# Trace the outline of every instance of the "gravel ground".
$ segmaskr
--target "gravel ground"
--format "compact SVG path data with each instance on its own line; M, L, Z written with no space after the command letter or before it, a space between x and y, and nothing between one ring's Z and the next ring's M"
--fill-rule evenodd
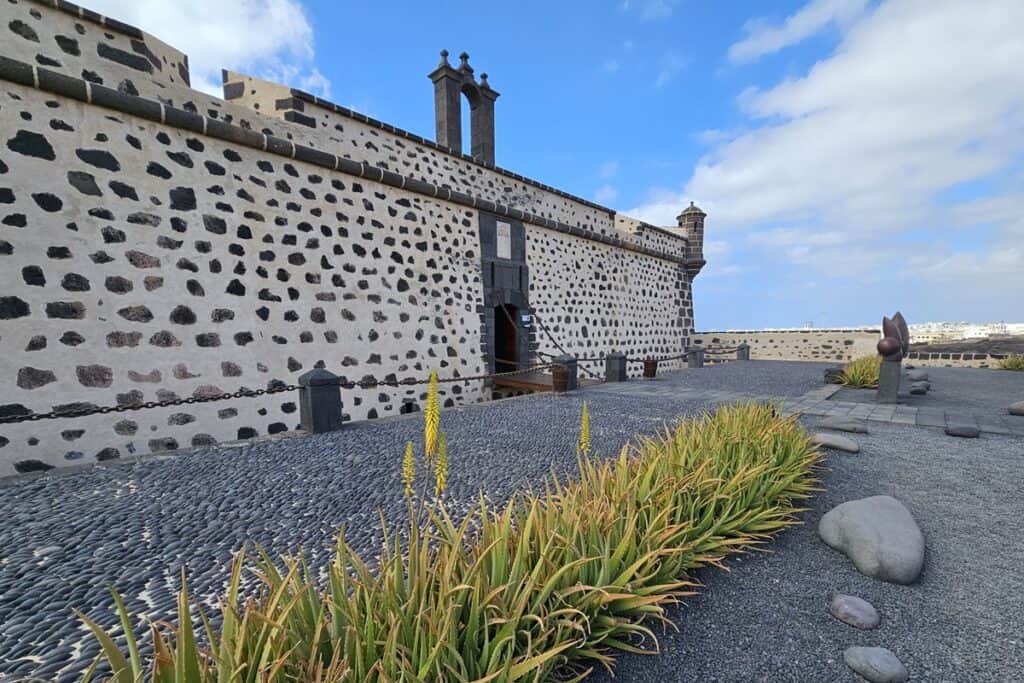
M703 592L672 611L671 618L681 631L660 635L660 656L620 656L615 679L601 672L590 680L655 681L863 681L843 663L842 650L855 644L889 647L909 669L912 680L995 682L1019 680L1024 666L1024 614L1019 607L1024 588L1024 499L1019 490L1024 477L1024 439L990 436L975 440L953 440L940 430L871 423L870 435L852 435L863 449L856 456L831 452L822 479L825 491L812 501L801 526L789 530L772 543L770 553L755 553L729 560L730 573L712 570L698 572ZM893 495L912 511L927 540L926 564L919 582L909 587L889 584L862 576L845 557L818 540L815 527L823 514L839 503L878 494ZM865 633L839 622L829 614L828 603L835 592L854 594L870 601L881 613L882 625Z
M929 375L931 389L925 396L909 395L909 383L905 378L901 388L901 403L914 407L930 407L952 412L983 415L1006 415L1008 406L1014 402L1024 400L1024 372L1018 372L988 369L931 367L923 368ZM833 400L867 403L875 402L876 390L844 388L832 396Z
M302 548L315 566L327 563L339 525L346 525L349 543L372 556L380 544L378 508L391 523L404 519L405 507L400 480L400 459L407 439L422 440L422 418L414 416L354 424L337 433L247 444L239 447L201 450L164 459L11 480L0 488L0 673L73 680L98 650L96 644L70 612L76 607L109 628L117 622L106 587L114 584L123 595L130 610L161 619L172 615L179 567L187 566L191 588L211 605L222 589L230 557L247 539L261 544L274 556ZM550 472L570 473L575 467L575 447L583 392L566 395L536 395L443 412L442 423L449 436L451 465L450 492L455 501L472 501L481 488L495 501L504 501L511 492L540 484ZM592 416L592 442L601 453L615 453L636 434L657 432L666 418L698 412L710 404L693 398L619 396L604 392L585 392Z
M697 369L685 369L671 375L673 383L687 389L700 390L732 391L756 395L771 395L783 397L796 397L823 385L823 371L834 364L784 361L750 361L740 363L734 362ZM661 382L660 378L653 383Z
M131 609L159 619L171 615L178 567L187 566L191 585L209 604L222 591L226 562L247 539L259 542L273 555L303 549L317 566L327 561L339 525L346 525L350 543L372 554L379 545L378 508L393 523L405 516L398 467L405 440L421 438L421 419L414 416L350 425L338 433L202 450L161 459L18 479L0 485L0 674L72 681L97 651L93 639L72 619L71 607L80 608L108 627L116 623L106 585L118 586ZM672 616L685 628L682 637L665 636L662 657L622 657L619 680L847 680L841 646L857 643L888 645L902 657L914 676L951 680L1006 680L1005 673L1020 665L1020 643L1009 644L1009 634L1023 632L1019 610L1005 608L1005 596L1020 596L1022 504L1018 492L1023 442L993 438L952 442L938 431L880 426L861 440L863 454L831 459L826 492L812 504L811 523L837 502L874 493L894 493L916 514L931 545L923 583L898 589L860 577L844 559L817 541L810 526L790 530L772 545L773 554L757 554L732 562L733 573L702 572L708 589ZM441 417L451 445L451 494L456 501L470 501L481 488L499 502L513 491L539 484L549 472L572 472L581 401L589 401L595 449L612 455L635 434L656 432L666 420L711 406L701 391L793 396L821 385L821 364L751 362L672 374L652 382L606 386L564 396L538 395L447 411ZM863 637L831 619L826 608L833 590L848 590L873 601L883 614L883 629Z

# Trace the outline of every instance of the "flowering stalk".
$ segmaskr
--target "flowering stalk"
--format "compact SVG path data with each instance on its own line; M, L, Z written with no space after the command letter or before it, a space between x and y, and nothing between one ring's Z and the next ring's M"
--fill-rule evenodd
M440 422L440 408L438 392L438 377L435 369L430 376L428 390L424 412L424 427L425 449L424 453L428 468L432 463L434 458L437 453L438 437Z
M447 441L446 434L442 431L439 438L437 460L434 472L435 476L435 496L439 496L445 490L448 476L448 464Z
M402 463L402 480L405 496L410 499L413 494L413 487L415 480L415 471L414 450L412 441L408 441L406 447Z
M587 403L584 400L582 409L580 431L579 438L576 449L577 455L589 455L591 450L590 417Z

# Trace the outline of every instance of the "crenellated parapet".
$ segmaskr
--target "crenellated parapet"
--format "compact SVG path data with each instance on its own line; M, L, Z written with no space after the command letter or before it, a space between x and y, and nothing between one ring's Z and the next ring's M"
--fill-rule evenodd
M114 88L124 93L149 97L167 96L167 91L190 86L188 59L184 53L133 26L70 3L57 0L9 0L5 3L2 48L3 56L43 67L96 84Z

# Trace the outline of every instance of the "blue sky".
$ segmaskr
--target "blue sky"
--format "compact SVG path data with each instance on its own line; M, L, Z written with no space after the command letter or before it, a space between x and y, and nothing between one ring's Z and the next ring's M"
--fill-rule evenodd
M695 284L696 323L700 329L873 323L900 307L911 320L1024 321L1024 62L1024 2L1009 0L833 0L756 1L638 0L603 2L342 2L322 0L239 0L212 4L202 0L98 0L86 5L138 25L189 53L196 85L215 90L220 67L239 69L295 85L432 139L432 87L426 75L437 63L439 49L470 52L472 65L502 94L496 109L496 157L500 165L654 223L667 225L691 199L707 210L707 267Z

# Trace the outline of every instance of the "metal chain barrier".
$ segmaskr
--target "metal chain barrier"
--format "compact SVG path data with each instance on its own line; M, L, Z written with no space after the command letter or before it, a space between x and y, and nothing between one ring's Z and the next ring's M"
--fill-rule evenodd
M686 359L691 352L684 352L679 354L668 356L649 358L626 358L627 362L639 362L654 361L659 363L685 359Z
M536 311L531 311L534 318L551 343L560 351L563 356L571 356L553 336L536 313ZM592 378L600 382L604 382L604 378L582 366L576 366ZM590 361L591 359L576 358L577 363ZM553 358L550 354L542 354Z
M708 347L703 351L707 355L722 355L730 353L734 353L738 351L739 347Z
M585 363L589 362L596 363L603 363L606 359L602 356L598 357L571 357L578 363ZM557 355L537 351L537 354L541 356L554 359L559 357Z
M95 407L5 416L0 418L0 425L54 419L83 417L96 414L120 413L146 409L170 407L268 395L301 389L299 385L283 384L265 389L250 390L244 389L211 396L197 396L181 399L132 403L113 406ZM366 380L352 381L342 378L330 384L346 389L368 389L382 386L395 387L409 387L429 384L430 379L380 380L372 377ZM552 368L558 363L546 362L517 370L460 377L438 378L438 383L468 382L524 375ZM627 362L637 362L654 361L658 363L686 359L691 352L687 351L679 354L654 358L626 358ZM533 316L552 344L565 356L570 356L534 312ZM737 352L738 347L729 348L720 347L704 349L705 354L718 355ZM577 357L576 363L603 362L605 357ZM582 366L577 366L594 379L602 383L604 378ZM546 358L555 359L554 355L537 350L536 355ZM505 314L515 329L520 330L507 311L502 307Z
M6 424L53 419L82 417L95 414L119 413L138 410L196 404L238 398L246 398L295 390L301 387L295 385L282 385L267 389L251 390L240 390L230 393L154 402L153 401L109 406L84 408L75 410L52 411L48 413L32 413L25 415L13 415L0 418L0 424Z
M359 388L366 389L381 386L388 386L392 387L426 385L430 382L430 378L417 380L409 378L404 380L381 380L373 379L354 382L340 379L332 384L348 389ZM445 383L466 382L528 374L553 367L555 363L544 363L516 370L499 373L492 373L460 377L438 378L438 383Z
M145 409L170 407L260 396L292 391L303 388L299 385L283 384L266 389L250 390L242 389L217 395L192 397L181 399L133 403L114 406L93 407L69 410L52 411L47 413L33 413L0 417L0 425L54 419L83 417L96 414L120 413ZM382 386L398 387L424 385L429 384L430 379L380 380L373 378L356 382L339 378L333 385L347 389L366 389ZM514 371L460 377L438 378L438 383L466 382L528 374L553 367L555 363L545 363Z

